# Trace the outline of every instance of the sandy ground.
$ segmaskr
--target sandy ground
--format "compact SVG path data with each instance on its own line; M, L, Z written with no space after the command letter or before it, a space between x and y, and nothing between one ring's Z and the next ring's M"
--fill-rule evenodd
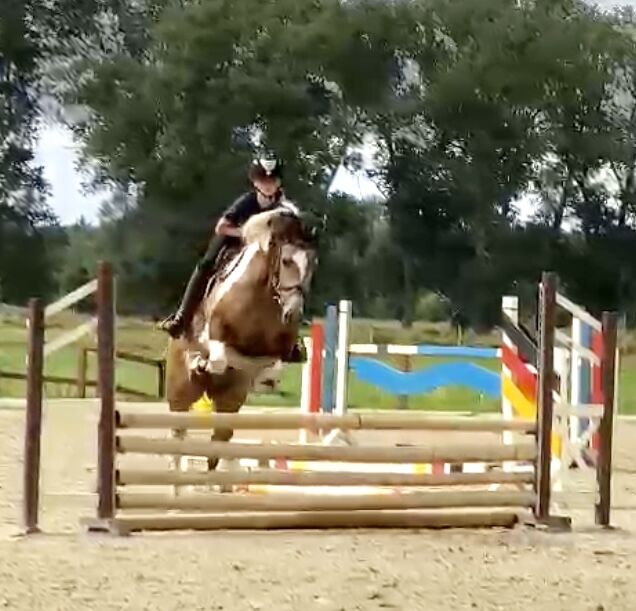
M572 534L548 534L525 528L507 530L271 532L142 534L124 539L83 534L78 519L94 512L95 431L96 411L93 403L68 401L47 406L42 454L42 536L15 537L20 521L20 506L23 412L17 409L0 409L0 609L82 611L107 609L128 610L317 610L340 611L393 609L408 610L521 609L628 610L636 609L636 537L636 449L633 442L636 423L622 422L617 426L614 531L600 531L592 526L592 501L573 497L566 508L575 520Z

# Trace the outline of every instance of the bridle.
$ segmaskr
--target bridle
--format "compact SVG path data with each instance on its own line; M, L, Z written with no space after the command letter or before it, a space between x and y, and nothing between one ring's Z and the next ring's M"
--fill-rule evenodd
M272 249L273 252L270 263L270 268L271 272L270 276L269 285L273 293L274 301L280 306L284 306L284 296L289 293L299 293L304 300L307 295L307 290L302 280L300 282L285 286L281 285L281 262L282 246L285 244L281 242Z

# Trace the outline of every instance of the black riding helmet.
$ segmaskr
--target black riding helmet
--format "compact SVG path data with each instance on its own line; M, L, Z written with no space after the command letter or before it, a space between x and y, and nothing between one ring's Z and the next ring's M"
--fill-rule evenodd
M256 180L278 179L282 180L283 176L282 169L282 163L275 155L268 155L264 156L261 156L254 159L249 169L248 174L249 179L253 182Z

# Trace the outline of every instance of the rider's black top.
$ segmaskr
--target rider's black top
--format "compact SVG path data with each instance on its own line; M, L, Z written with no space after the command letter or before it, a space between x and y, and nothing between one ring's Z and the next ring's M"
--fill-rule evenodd
M237 198L227 209L223 216L229 221L237 226L241 226L252 216L260 212L273 209L279 206L282 200L282 191L280 191L276 200L274 200L270 206L264 208L259 205L255 191L250 191ZM213 239L209 243L207 251L201 260L199 266L204 269L210 269L214 268L219 254L224 246L232 247L239 246L241 242L239 238L223 235L215 235Z
M255 191L250 191L237 198L226 211L223 216L232 223L237 226L241 226L252 216L260 212L273 209L279 205L281 200L280 194L269 206L265 207L260 206L257 199L257 195Z

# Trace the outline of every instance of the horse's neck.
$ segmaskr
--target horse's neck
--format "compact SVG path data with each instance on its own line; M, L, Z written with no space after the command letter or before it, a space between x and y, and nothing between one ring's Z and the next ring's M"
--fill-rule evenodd
M214 287L207 301L207 310L211 312L219 302L238 288L245 289L254 289L246 292L254 295L254 299L263 298L258 289L265 285L267 280L267 255L260 250L258 244L254 243L249 245L237 255L236 259L232 260L228 267L228 273L223 275Z

